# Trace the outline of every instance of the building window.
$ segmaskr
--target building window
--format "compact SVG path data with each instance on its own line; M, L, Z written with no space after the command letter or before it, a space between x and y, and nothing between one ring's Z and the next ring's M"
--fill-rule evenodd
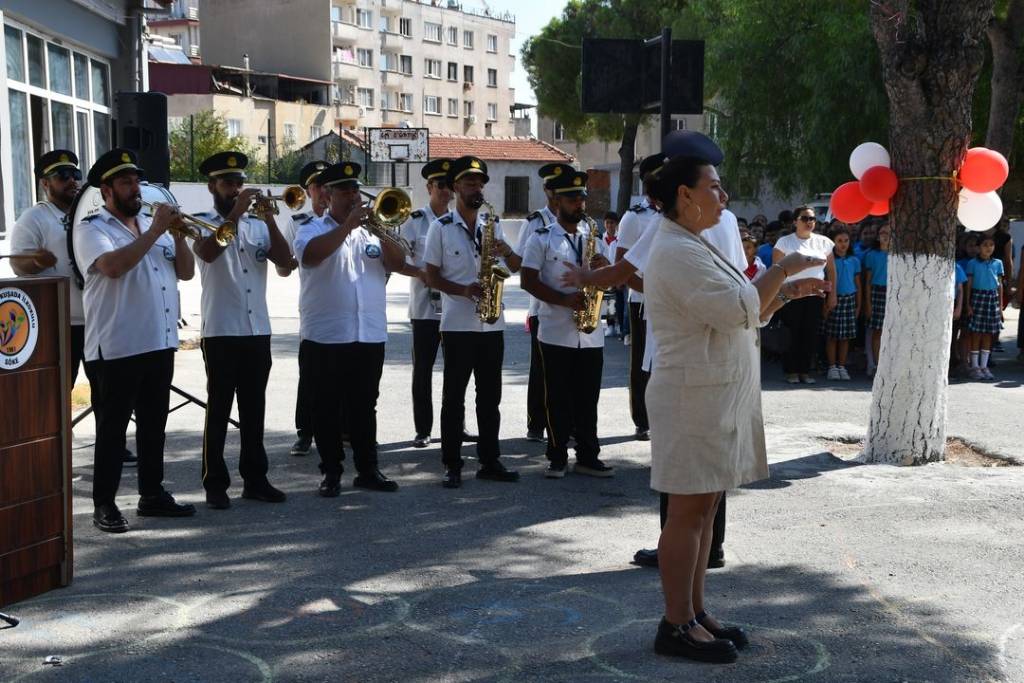
M357 48L356 52L357 56L357 62L360 66L365 67L372 68L373 64L373 49Z
M497 87L497 83L498 75L496 69L487 69L487 83L488 87Z
M94 59L91 63L92 101L96 104L105 106L109 106L109 70L106 64L99 62Z
M424 27L424 41L440 43L442 42L442 25L437 23L425 22Z
M392 17L383 14L380 18L380 31L386 33L393 33L393 26Z
M509 216L524 216L528 214L530 210L529 201L529 176L505 176L505 198L504 215Z
M554 141L565 141L565 133L564 128L561 123L556 121L554 124L554 128L553 135Z
M413 69L412 57L408 55L400 55L400 61L399 68L402 73L408 75L412 75Z
M361 107L373 109L374 105L374 90L370 88L357 88L358 103Z
M496 53L498 50L498 36L493 34L487 34L487 51L491 53Z
M464 77L463 79L465 83L470 83L470 84L474 82L474 73L473 66L469 65L464 65L463 71L464 73Z
M464 114L465 118L469 119L474 116L474 101L464 101L463 106Z
M487 117L489 121L497 121L498 116L497 111L498 113L497 104L495 103L487 103Z
M390 91L383 91L381 99L381 108L386 111L392 109L392 100Z
M441 97L430 95L424 95L424 114L430 114L441 115Z
M242 132L242 120L230 118L226 120L228 135L231 137L241 136Z
M23 44L22 32L10 26L5 26L5 47L7 66L7 75L8 79L20 82L24 82L25 78L25 70Z
M456 46L458 45L458 28L450 25L447 29L447 42L449 45Z
M474 45L474 32L466 30L468 31L463 31L463 44L464 48L469 49L473 49Z
M49 90L65 95L72 95L71 59L69 51L49 42L47 46L48 54Z
M294 144L296 141L296 124L292 123L283 123L283 144Z
M441 60L431 59L425 59L425 73L426 77L439 79L441 78L442 64Z
M716 139L718 135L719 118L716 113L708 111L704 115L704 129L709 137Z
M372 29L373 25L372 18L372 11L361 9L356 9L356 25L362 28Z
M447 115L450 117L457 117L459 112L459 102L457 98L447 98Z
M683 118L681 119L673 119L671 122L671 129L677 131L684 131L688 129L687 119Z
M411 113L413 112L413 95L409 93L401 93L399 97L399 109L404 112Z
M454 62L448 62L447 67L447 81L458 82L458 64Z
M412 28L411 30L412 20L409 18L399 18L399 33L404 36L408 37L412 37Z
M385 52L382 55L381 71L398 71L398 55L393 53Z
M310 127L310 140L311 142L323 136L323 127L318 125L314 125Z

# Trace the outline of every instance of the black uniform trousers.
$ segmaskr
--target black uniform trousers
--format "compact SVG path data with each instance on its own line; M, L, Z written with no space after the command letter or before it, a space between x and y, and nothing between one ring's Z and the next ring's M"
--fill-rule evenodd
M528 323L531 339L531 347L527 402L527 428L529 432L542 432L547 424L545 405L544 374L538 339L539 323L539 316L529 316Z
M726 500L727 494L723 491L716 513L713 523L711 549L720 549L724 542L726 522ZM664 528L667 521L669 494L660 493L660 514L661 528Z
M417 436L431 434L433 423L432 375L441 339L439 328L441 321L430 319L411 319L413 337L412 352L413 369L412 376L412 390L414 425Z
M643 370L643 363L646 341L646 322L642 316L643 303L638 302L629 302L630 356L629 383L629 393L631 417L637 429L647 431L649 427L645 396L650 373Z
M783 322L790 331L790 344L782 359L784 374L808 374L814 366L817 344L823 311L823 300L819 297L808 297L791 301L779 311Z
M207 404L202 457L202 481L204 489L209 492L225 492L230 485L230 476L223 456L228 423L234 399L237 393L241 446L239 456L239 471L244 483L251 485L259 485L267 482L268 460L264 446L265 394L272 363L270 335L256 336L227 336L202 338L201 345L207 376Z
M300 343L298 354L299 376L298 380L295 413L295 424L297 436L302 439L312 439L315 404L314 398L315 394L314 380L309 368L308 353L308 347Z
M300 345L304 347L314 385L314 438L321 460L320 469L327 477L340 477L345 454L342 444L342 422L339 418L340 413L345 416L356 469L359 474L371 474L377 469L376 430L376 408L385 355L385 343L356 343L324 344L302 339Z
M565 465L568 459L567 444L571 435L576 441L576 460L581 463L588 463L596 460L600 451L597 434L598 403L603 369L603 348L570 348L541 342L540 347L543 365L548 434L546 458L554 465Z
M157 351L110 360L97 360L86 363L86 371L90 378L97 425L94 459L93 505L113 504L119 487L126 441L126 432L133 409L135 414L138 463L138 491L141 496L159 495L162 491L165 430L169 406L169 396L174 367L174 349Z
M461 452L464 433L465 401L470 375L475 379L477 425L479 433L477 444L477 456L481 466L497 462L499 457L500 405L502 389L502 369L504 350L504 337L501 331L486 332L441 332L444 360L441 420L442 462L446 468L461 470L463 463Z

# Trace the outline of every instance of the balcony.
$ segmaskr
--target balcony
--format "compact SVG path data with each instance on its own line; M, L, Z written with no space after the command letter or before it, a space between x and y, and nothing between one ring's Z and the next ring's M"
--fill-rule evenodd
M405 38L401 34L381 31L380 34L380 45L382 51L391 51L398 52L402 50Z
M401 15L402 9L402 0L380 0L380 14L396 16Z
M332 63L332 76L335 80L346 81L358 81L361 67L356 62L336 61Z
M356 25L343 22L332 21L332 37L337 41L348 43L354 43L358 41L361 35L359 28Z

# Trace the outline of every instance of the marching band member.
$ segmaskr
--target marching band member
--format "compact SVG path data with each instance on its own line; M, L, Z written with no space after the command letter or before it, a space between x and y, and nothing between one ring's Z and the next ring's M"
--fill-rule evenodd
M573 315L587 304L583 292L578 288L561 286L559 279L568 261L582 267L607 265L607 259L597 251L590 264L584 264L586 242L597 227L584 224L587 173L573 171L561 174L552 183L551 188L556 195L557 219L552 224L535 232L528 240L522 262L522 287L539 301L540 328L538 337L543 367L548 436L547 456L549 464L544 476L551 478L565 477L568 459L567 444L571 434L576 442L575 472L600 477L612 476L614 470L598 458L597 416L603 364L604 333L599 325L589 333L579 330Z
M106 206L73 229L75 259L86 275L83 302L85 321L85 357L89 374L98 380L92 395L98 421L94 457L94 524L104 532L125 532L129 528L115 501L120 480L127 425L134 409L137 427L139 501L137 511L140 516L186 517L195 514L194 505L180 504L162 487L165 432L175 352L178 345L177 321L179 317L177 280L190 280L195 272L192 254L180 234L167 235L168 228L178 219L176 208L160 204L151 219L140 215L141 206L138 159L131 150L116 148L102 155L89 171L89 185L100 188Z
M348 419L353 456L357 473L353 486L380 491L396 491L399 485L379 472L376 445L376 406L383 367L387 333L385 280L388 272L409 272L402 248L389 240L382 240L362 226L371 213L361 202L358 178L362 167L354 162L340 162L322 171L318 179L330 198L330 208L322 217L300 225L294 244L295 255L300 264L300 340L314 384L314 435L324 477L318 490L322 497L338 497L344 456L339 415L343 412Z
M440 343L441 293L428 287L424 280L425 252L428 229L434 221L448 213L452 192L447 183L447 176L452 159L440 158L425 164L421 171L430 199L426 206L413 212L401 228L400 234L414 249L408 260L419 272L419 276L410 278L409 311L413 337L412 347L413 361L412 395L415 432L414 447L421 448L429 445L433 426L432 373Z
M307 164L300 170L299 184L306 192L309 198L311 211L292 214L282 232L292 257L290 262L286 267L276 266L279 276L286 277L299 266L298 261L294 259L293 245L299 226L322 216L327 208L327 192L323 190L319 180L320 173L328 167L327 161L317 160ZM306 456L312 447L313 431L313 381L306 366L303 349L300 343L298 358L299 370L295 414L295 422L297 439L290 449L290 454L294 456Z
M463 156L451 162L447 179L456 196L456 209L442 216L429 227L425 252L426 280L429 287L443 293L440 329L445 358L441 418L442 460L445 470L442 484L447 488L461 487L463 429L465 410L465 396L470 376L475 378L478 431L477 454L481 466L476 475L479 479L510 482L518 481L518 472L506 469L499 460L500 405L502 384L501 376L504 350L504 317L502 313L492 325L482 321L475 303L484 294L479 278L482 239L486 223L479 211L484 202L483 189L489 179L486 164L474 156ZM497 217L493 217L495 248L500 256L507 259L512 256L512 250L503 240Z
M539 301L532 294L529 299L529 305L527 321L531 337L530 367L527 400L527 440L537 442L543 442L547 420L545 401L544 376L538 340L539 320ZM524 254L529 238L537 231L555 223L557 219L557 197L550 186L551 182L565 175L576 172L573 167L564 163L552 163L542 166L537 172L541 177L547 202L545 206L528 215L526 221L520 231L514 254L521 259ZM513 260L508 264L514 273L519 267Z
M285 494L271 485L267 479L268 460L264 445L265 394L271 367L271 329L266 297L267 261L286 267L291 259L290 251L271 214L267 213L265 222L248 212L258 190L244 187L248 157L234 150L213 154L199 165L200 172L207 177L214 209L197 215L215 227L231 221L238 227L235 239L225 246L220 245L212 233L193 243L202 282L201 307L202 315L201 346L207 374L207 405L203 444L202 479L208 508L227 509L231 504L227 491L231 480L224 458L225 441L232 404L237 393L241 444L238 469L243 480L242 497L267 502L284 502Z

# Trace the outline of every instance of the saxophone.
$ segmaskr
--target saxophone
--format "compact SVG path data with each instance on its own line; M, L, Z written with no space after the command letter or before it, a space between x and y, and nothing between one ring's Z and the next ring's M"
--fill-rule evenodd
M584 305L582 309L573 311L573 318L577 329L586 334L594 332L600 326L600 315L604 292L596 286L591 285L583 287ZM582 259L584 267L588 267L592 258L596 255L598 240L596 221L585 213L582 217L589 227L589 231L584 246Z
M496 224L494 206L484 201L481 206L485 211L485 217L481 232L480 261L478 276L478 281L483 291L481 298L477 302L477 312L481 321L487 324L494 324L501 315L504 282L511 274L507 268L498 262L495 228Z

